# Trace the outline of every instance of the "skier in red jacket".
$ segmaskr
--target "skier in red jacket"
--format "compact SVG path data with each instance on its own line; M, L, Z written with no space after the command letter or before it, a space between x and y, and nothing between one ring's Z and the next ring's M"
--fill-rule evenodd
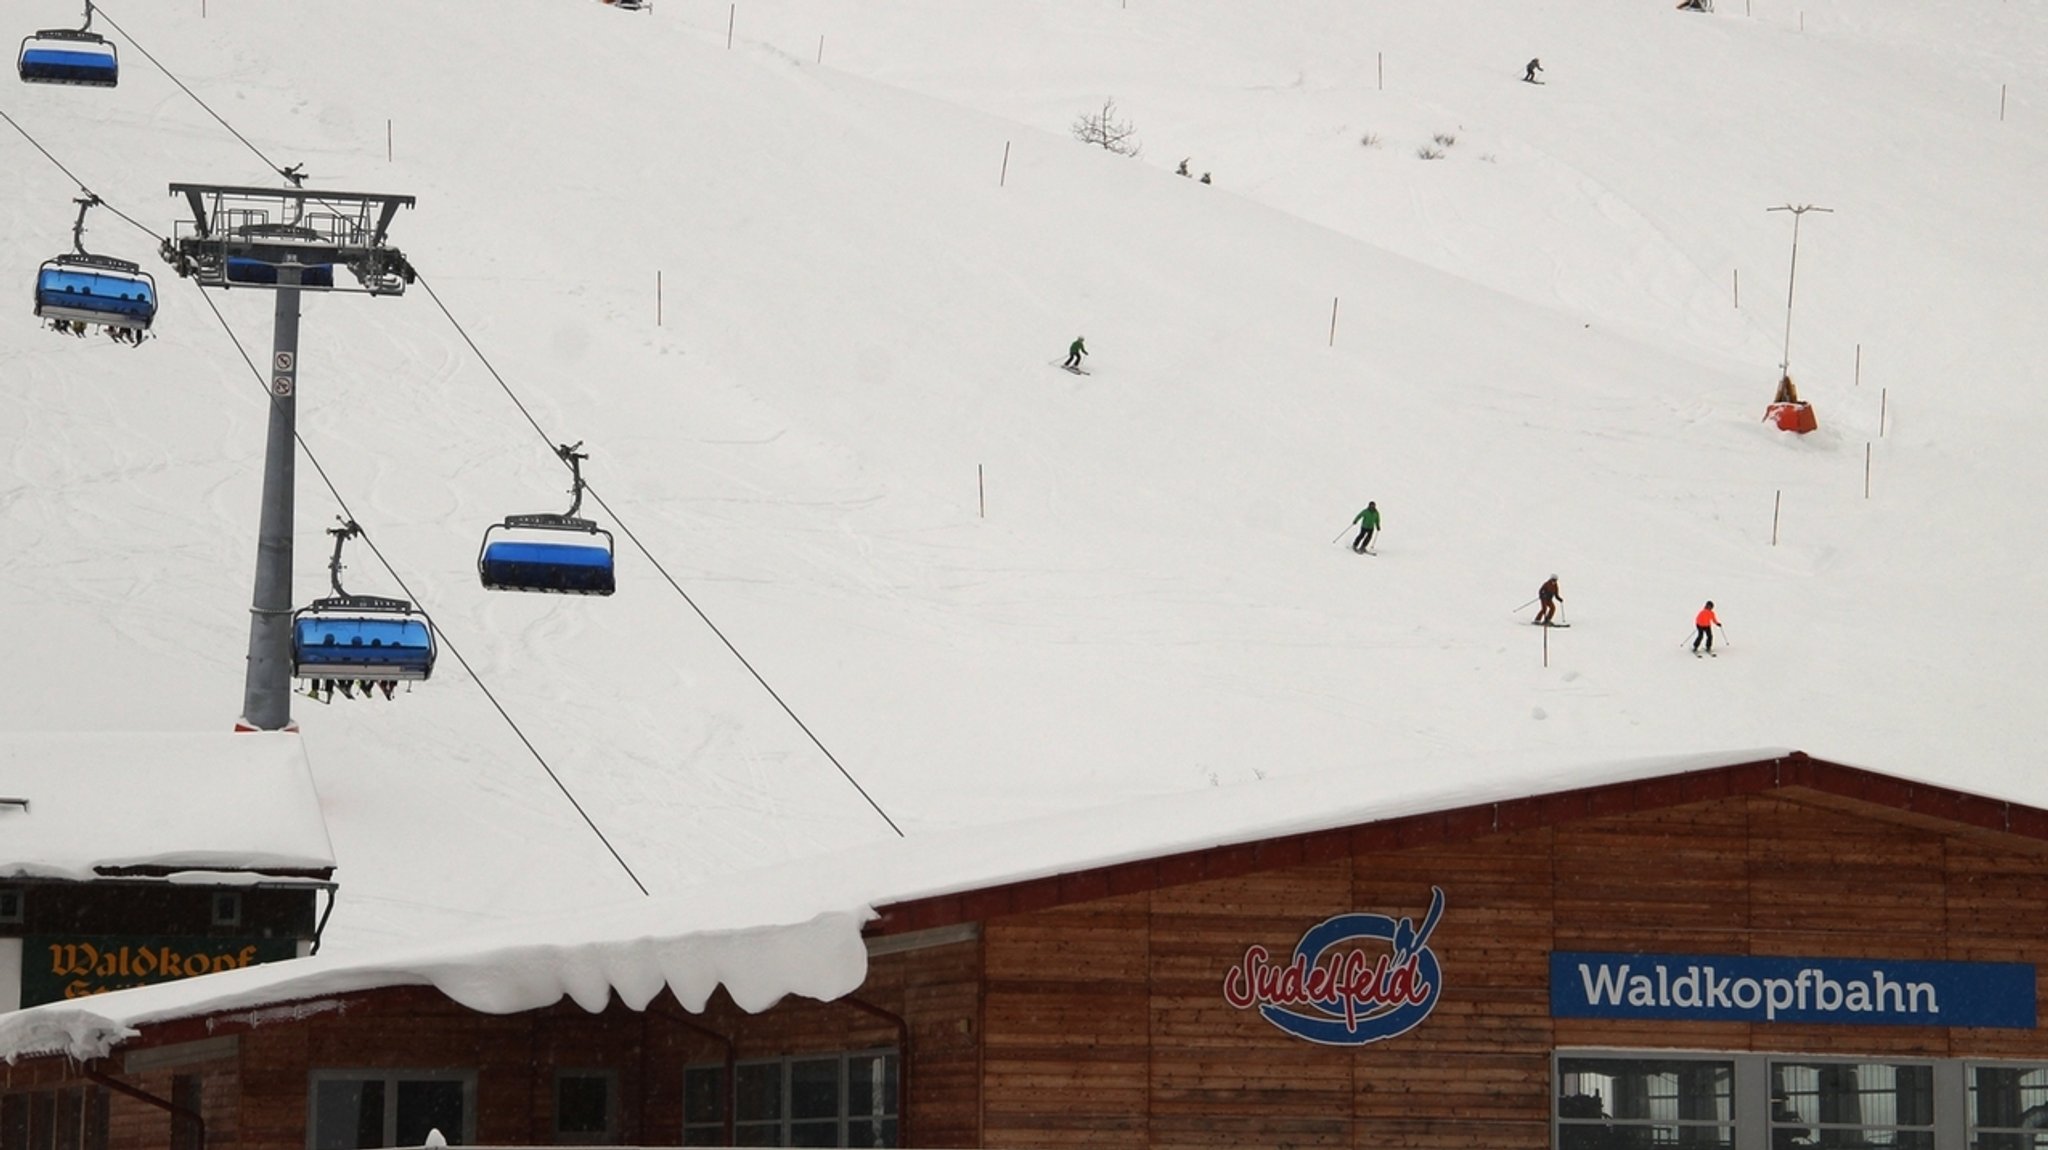
M1706 654L1712 654L1713 646L1713 633L1712 628L1718 625L1713 602L1707 600L1705 605L1696 616L1696 635L1692 645L1692 649L1697 657L1704 642Z

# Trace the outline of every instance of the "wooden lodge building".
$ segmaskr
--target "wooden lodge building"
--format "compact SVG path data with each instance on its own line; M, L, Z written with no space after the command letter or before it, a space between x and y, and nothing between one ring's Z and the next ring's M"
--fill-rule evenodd
M1174 850L945 883L870 879L875 893L844 920L858 956L847 990L737 1004L729 987L590 985L553 1004L497 1014L463 1005L459 963L423 974L343 972L261 985L317 958L0 1016L0 1150L285 1150L418 1145L436 1128L453 1144L1015 1147L1718 1148L1842 1147L2002 1150L2048 1146L2048 1043L2037 1008L2048 943L2048 812L1812 759L1795 753L1442 809L1335 813L1319 825ZM747 936L721 935L742 957L725 971L759 975L796 951L744 962Z

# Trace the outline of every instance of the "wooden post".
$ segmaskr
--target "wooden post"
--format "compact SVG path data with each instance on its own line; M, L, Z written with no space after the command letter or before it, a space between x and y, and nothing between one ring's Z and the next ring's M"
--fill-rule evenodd
M1339 297L1333 296L1332 311L1329 336L1329 346L1334 347L1334 336L1336 328L1337 320Z
M729 5L728 35L726 47L729 51L732 46L734 26L736 17L736 2Z
M985 483L982 464L977 464L977 483L979 516L985 519Z
M1864 495L1865 499L1869 499L1870 491L1871 465L1871 444L1866 440L1866 449Z
M1880 421L1880 437L1885 436L1887 411L1888 388L1881 388Z
M1780 514L1782 497L1782 489L1778 489L1774 495L1773 528L1772 527L1771 545L1775 547L1778 542Z
M999 187L1006 186L1007 163L1010 154L1011 142L1006 140L1004 150L1001 173L999 177Z

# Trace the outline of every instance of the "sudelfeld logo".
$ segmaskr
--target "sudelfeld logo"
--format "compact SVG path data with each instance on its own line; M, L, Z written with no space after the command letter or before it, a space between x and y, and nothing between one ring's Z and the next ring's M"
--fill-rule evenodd
M1315 925L1302 936L1288 962L1276 965L1266 947L1254 944L1223 978L1223 994L1229 1004L1240 1009L1256 1008L1267 1021L1296 1037L1325 1045L1363 1045L1401 1035L1424 1021L1438 1000L1442 983L1439 962L1427 943L1444 910L1444 892L1433 886L1430 907L1419 930L1410 919L1363 913L1340 914Z

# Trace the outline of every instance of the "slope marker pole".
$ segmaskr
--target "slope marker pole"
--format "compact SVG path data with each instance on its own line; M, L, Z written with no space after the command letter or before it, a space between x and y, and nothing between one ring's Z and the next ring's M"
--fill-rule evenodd
M1780 514L1782 495L1782 489L1778 489L1774 495L1773 527L1772 528L1771 543L1774 547L1778 545Z
M1334 338L1337 322L1339 297L1333 296L1331 319L1329 337L1329 346L1334 347Z
M1004 150L1001 171L999 178L999 187L1006 186L1007 164L1010 156L1011 142L1006 140Z

